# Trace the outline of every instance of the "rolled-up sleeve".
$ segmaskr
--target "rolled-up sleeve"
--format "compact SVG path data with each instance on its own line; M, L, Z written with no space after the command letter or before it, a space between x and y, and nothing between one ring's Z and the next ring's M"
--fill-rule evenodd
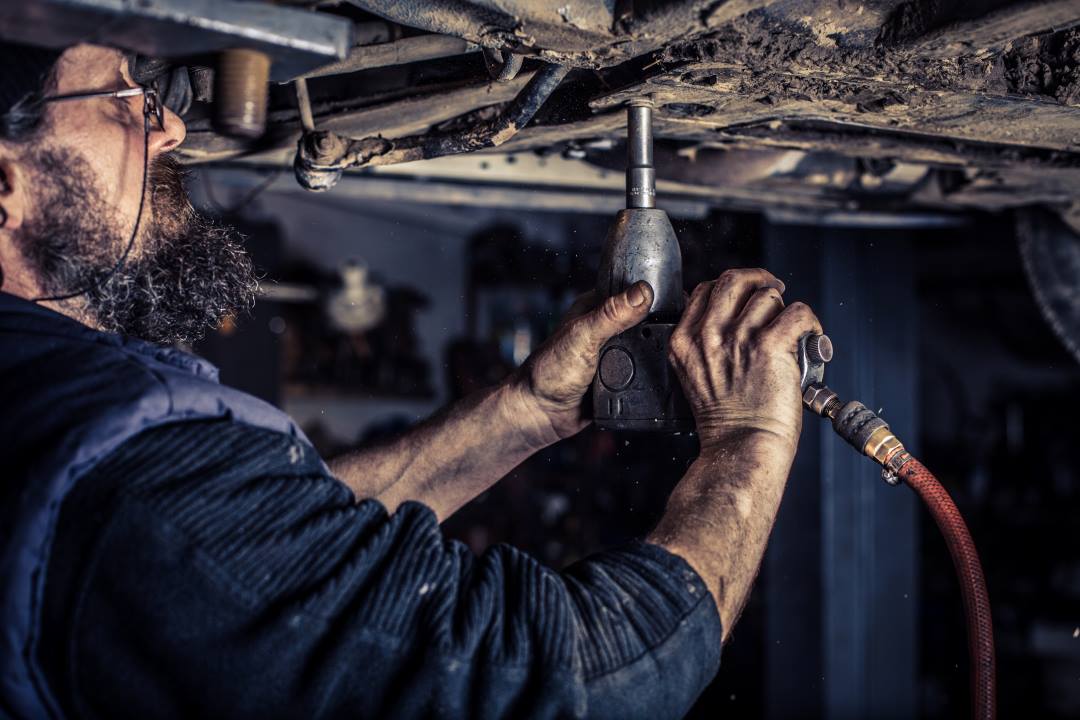
M375 501L355 503L346 487L314 466L291 462L289 472L240 472L227 462L217 469L174 469L171 477L123 482L112 497L72 603L68 689L73 710L96 717L451 717L474 718L529 717L661 718L683 716L718 670L721 632L717 609L701 578L681 559L644 542L596 555L557 573L511 547L497 546L480 556L443 537L434 514L422 504L405 503L392 517ZM270 434L271 450L296 460L296 440Z

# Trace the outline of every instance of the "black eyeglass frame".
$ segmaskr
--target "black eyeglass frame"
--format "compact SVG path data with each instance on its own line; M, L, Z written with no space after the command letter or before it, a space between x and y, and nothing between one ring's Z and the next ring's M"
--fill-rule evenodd
M155 89L151 87L137 86L109 91L97 91L74 93L44 97L40 99L40 103L64 102L96 98L127 98L142 95L144 99L143 115L148 128L151 117L155 120L159 130L165 131L165 107Z

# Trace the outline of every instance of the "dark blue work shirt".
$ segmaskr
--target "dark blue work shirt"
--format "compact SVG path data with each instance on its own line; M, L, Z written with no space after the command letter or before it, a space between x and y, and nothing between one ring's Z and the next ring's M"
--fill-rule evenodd
M63 503L48 567L38 660L65 713L79 717L238 717L662 718L683 716L719 668L721 627L715 604L699 576L681 559L656 546L641 543L591 557L557 573L511 547L497 546L479 557L442 536L434 513L419 503L406 503L391 517L377 501L355 502L349 489L328 474L311 449L280 433L225 420L179 422L143 431L119 447L80 480Z

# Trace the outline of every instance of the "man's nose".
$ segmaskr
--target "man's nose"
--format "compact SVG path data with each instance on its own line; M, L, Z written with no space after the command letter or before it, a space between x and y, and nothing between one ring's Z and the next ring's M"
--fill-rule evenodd
M155 122L151 122L151 133L149 139L150 152L152 156L168 152L174 149L182 143L186 136L186 125L178 115L166 107L164 111L164 130L158 128Z

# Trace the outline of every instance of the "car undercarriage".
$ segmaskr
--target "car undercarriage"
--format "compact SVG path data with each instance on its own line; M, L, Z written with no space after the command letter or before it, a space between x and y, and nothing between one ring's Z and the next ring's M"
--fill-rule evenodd
M429 137L482 124L512 100L545 62L569 66L565 80L529 125L487 152L558 154L604 168L622 167L623 105L631 98L650 97L656 106L657 165L666 193L705 196L714 204L810 212L995 210L1037 204L1051 207L1075 228L1080 188L1080 4L1069 0L1038 2L918 0L756 0L645 2L557 1L287 2L287 6L351 21L346 58L305 70L315 126L352 139ZM40 19L81 7L97 11L98 29L82 35L120 42L135 33L150 58L143 71L186 87L173 88L189 130L182 153L189 162L272 165L292 162L300 132L300 117L292 87L281 83L271 91L264 134L255 139L224 136L210 119L208 82L217 64L213 53L180 56L161 38L212 27L230 4L285 12L281 3L146 3L142 18L112 16L103 2L27 3ZM240 21L217 31L235 42L245 35ZM288 68L275 60L275 80L290 81ZM162 71L180 64L192 68L185 77ZM357 168L391 162L375 153ZM287 25L297 42L306 29Z

